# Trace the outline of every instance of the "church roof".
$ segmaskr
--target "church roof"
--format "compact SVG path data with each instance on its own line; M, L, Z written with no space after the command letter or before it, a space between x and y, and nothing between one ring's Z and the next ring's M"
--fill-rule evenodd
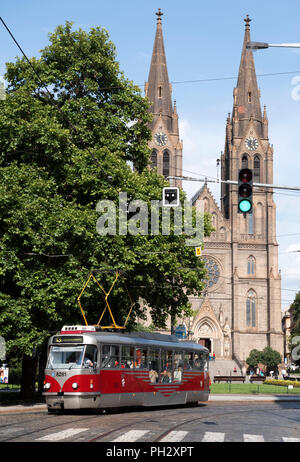
M205 185L203 185L194 195L191 199L191 202L194 207L195 203L197 200L201 195L204 190Z
M204 197L204 194L209 197L214 205L214 210L220 212L220 209L212 193L208 187L206 182L194 195L191 199L192 206L194 206L199 198ZM211 209L210 212L212 211Z

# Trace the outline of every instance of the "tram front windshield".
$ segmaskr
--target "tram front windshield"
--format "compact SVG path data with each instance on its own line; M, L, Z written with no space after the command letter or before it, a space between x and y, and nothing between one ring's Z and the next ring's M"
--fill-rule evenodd
M53 346L51 347L47 365L46 367L51 369L64 368L79 368L82 366L82 362L84 350L84 345L80 346Z

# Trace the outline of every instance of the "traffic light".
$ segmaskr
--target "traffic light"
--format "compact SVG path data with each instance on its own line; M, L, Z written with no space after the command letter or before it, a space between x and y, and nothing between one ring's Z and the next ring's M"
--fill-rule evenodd
M163 206L165 206L174 207L179 205L179 188L177 187L164 187L163 190L163 198L162 196Z
M248 169L249 168L239 169L238 186L238 213L245 213L252 214L252 196L253 192L252 189L253 181L253 177L252 170Z

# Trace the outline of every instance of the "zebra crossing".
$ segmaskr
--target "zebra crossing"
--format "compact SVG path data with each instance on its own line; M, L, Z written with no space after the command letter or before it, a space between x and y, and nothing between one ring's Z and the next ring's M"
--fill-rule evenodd
M189 439L189 431L171 431L160 439L156 440L153 436L153 431L147 430L135 430L133 429L109 440L109 442L121 443L134 442L153 442L153 439L158 442L178 443L181 442L196 442L194 434L193 439ZM63 430L59 432L51 433L35 439L35 441L43 442L41 441L54 442L61 441L76 437L78 435L82 436L91 429L87 428L68 428L70 429ZM226 434L221 432L206 432L198 437L197 442L226 442ZM251 434L243 434L241 439L236 441L251 442L268 442L263 435ZM289 442L300 442L300 437L282 437L276 441Z

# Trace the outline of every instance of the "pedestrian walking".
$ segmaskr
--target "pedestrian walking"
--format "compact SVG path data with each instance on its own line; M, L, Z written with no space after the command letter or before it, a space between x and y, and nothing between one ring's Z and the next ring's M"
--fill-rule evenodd
M284 368L281 370L281 374L283 379L284 380L287 375L287 373L285 369Z

